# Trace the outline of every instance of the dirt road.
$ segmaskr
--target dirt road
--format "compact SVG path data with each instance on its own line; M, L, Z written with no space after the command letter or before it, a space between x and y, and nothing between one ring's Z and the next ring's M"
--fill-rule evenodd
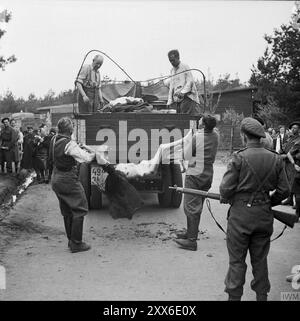
M152 195L144 195L146 206L135 215L132 220L123 219L113 220L106 210L90 212L85 221L84 239L93 246L89 252L71 254L67 248L67 240L64 234L63 221L59 211L57 200L49 185L34 185L29 188L4 220L0 223L1 247L1 263L6 269L7 279L6 290L0 290L0 300L217 300L226 300L227 296L224 292L224 279L228 265L228 258L225 241L225 236L217 227L205 207L202 215L197 252L179 249L173 240L175 230L185 227L185 217L181 208L174 210L163 210L158 207L156 198ZM300 264L300 224L296 224L294 229L287 229L283 237L272 243L269 259L269 268L272 287L269 300L280 300L280 292L293 291L291 284L285 281L285 277L290 273L293 266ZM223 227L226 227L226 214L228 206L211 200L212 208L216 217ZM255 294L250 290L251 268L248 259L248 268L243 300L255 300ZM221 177L225 169L224 165L216 164L212 190L217 192ZM274 235L278 235L283 225L276 221L274 227Z

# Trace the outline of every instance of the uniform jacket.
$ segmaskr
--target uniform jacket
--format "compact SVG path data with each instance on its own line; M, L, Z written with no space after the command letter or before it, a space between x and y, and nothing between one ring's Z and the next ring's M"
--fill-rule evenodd
M228 166L220 186L220 193L222 198L229 201L230 204L238 193L254 193L258 187L258 182L245 160L246 158L255 171L260 182L267 176L271 169L272 171L268 179L265 183L262 189L265 193L275 190L275 192L271 198L271 205L274 206L280 204L282 200L286 198L289 194L289 189L287 180L283 165L282 158L275 152L273 152L262 147L262 144L258 143L248 143L246 148L234 153L233 157ZM276 164L273 170L272 170L273 159L276 163Z

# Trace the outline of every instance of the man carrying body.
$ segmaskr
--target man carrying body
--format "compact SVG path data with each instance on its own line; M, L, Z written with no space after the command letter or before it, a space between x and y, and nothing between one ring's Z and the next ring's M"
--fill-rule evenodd
M178 50L171 50L168 54L169 60L173 67L171 71L170 85L169 90L169 94L167 104L170 107L175 105L177 113L183 113L197 116L201 114L201 110L199 102L199 98L197 90L191 71L185 71L190 69L189 66L180 62L180 58Z
M101 106L104 102L100 86L101 86L101 81L99 69L103 63L103 57L100 55L96 55L93 60L92 65L83 65L75 81L75 85L77 86L78 92L78 105L79 113L87 113L96 112Z
M76 166L77 162L81 163L90 162L95 158L95 153L85 145L83 149L74 141L70 138L73 132L73 127L72 120L67 117L63 117L58 122L57 126L58 130L58 134L52 138L49 149L49 156L53 163L52 188L58 199L61 212L64 222L66 234L69 241L68 246L72 253L86 251L90 249L89 245L82 241L84 217L88 212L88 204L83 186L78 178L78 172Z
M265 137L264 128L257 120L249 117L244 119L241 124L241 136L246 148L236 152L228 165L227 170L223 177L220 187L221 203L229 203L231 206L228 213L227 235L226 239L229 258L229 268L225 279L226 291L229 295L229 300L241 301L247 266L245 262L248 250L249 250L254 279L251 283L251 287L256 293L257 300L267 300L267 295L270 290L270 283L268 277L268 271L267 258L270 246L270 238L273 232L273 215L270 207L280 204L289 192L282 159L278 154L264 148L260 139ZM275 189L271 197L269 193Z
M210 189L213 178L213 165L216 155L219 142L219 136L214 129L216 125L216 119L210 115L204 115L201 119L199 123L200 130L195 133L192 138L191 143L184 147L185 160L189 160L185 180L185 188L197 189L207 191ZM187 220L187 233L177 233L177 238L175 241L181 248L194 251L197 250L197 244L198 232L203 205L204 198L194 195L184 194L184 210Z

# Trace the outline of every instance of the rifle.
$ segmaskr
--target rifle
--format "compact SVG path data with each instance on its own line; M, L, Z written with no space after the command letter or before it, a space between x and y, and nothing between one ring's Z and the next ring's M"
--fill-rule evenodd
M294 227L294 223L297 221L297 216L295 212L292 208L286 206L280 205L276 206L275 206L271 209L273 213L275 219L276 219L282 223L292 228ZM202 196L206 198L208 198L216 200L220 200L220 194L216 193L207 192L205 191L179 187L175 186L169 186L169 188L181 193L183 193Z

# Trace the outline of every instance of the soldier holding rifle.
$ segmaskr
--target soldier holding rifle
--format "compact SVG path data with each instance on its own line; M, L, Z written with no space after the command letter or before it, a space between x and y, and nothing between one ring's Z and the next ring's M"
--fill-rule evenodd
M265 138L265 133L262 125L256 120L252 118L245 118L241 124L241 136L246 147L234 154L220 185L221 203L227 203L231 205L228 214L227 237L226 241L229 255L229 268L225 279L226 291L229 295L229 300L241 300L247 267L245 260L249 249L254 278L250 286L256 293L256 298L261 301L266 300L270 287L268 276L267 258L270 246L270 238L273 232L273 215L271 207L280 204L282 200L286 198L289 192L286 176L283 167L283 161L278 154L264 148L260 142L260 138ZM274 191L273 195L269 196L270 191Z

